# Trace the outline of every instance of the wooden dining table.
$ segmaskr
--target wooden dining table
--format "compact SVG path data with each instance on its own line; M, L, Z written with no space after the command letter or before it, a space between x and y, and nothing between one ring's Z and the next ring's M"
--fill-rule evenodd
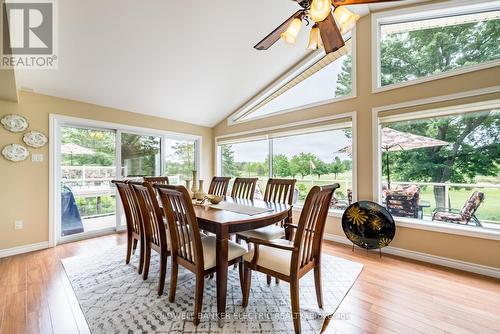
M227 280L228 276L228 241L231 234L255 229L277 223L291 217L291 206L284 204L271 202L267 202L260 200L250 200L226 197L223 203L232 203L260 208L267 208L269 211L253 215L235 212L222 209L216 209L209 205L195 205L194 207L200 229L216 234L216 278L217 300L217 314L219 327L223 326L226 315Z

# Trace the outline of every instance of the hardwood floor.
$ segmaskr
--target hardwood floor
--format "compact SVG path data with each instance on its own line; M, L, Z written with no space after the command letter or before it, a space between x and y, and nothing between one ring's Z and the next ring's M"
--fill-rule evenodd
M385 255L380 260L377 253L368 253L357 248L353 254L351 247L325 242L324 247L327 253L365 264L362 273L337 312L338 319L333 319L329 327L329 332L336 333L500 333L500 280L485 277ZM60 261L63 258L85 253L99 254L99 249L104 245L125 243L125 235L113 235L64 245L51 249L0 259L0 334L31 333L89 333L84 317Z

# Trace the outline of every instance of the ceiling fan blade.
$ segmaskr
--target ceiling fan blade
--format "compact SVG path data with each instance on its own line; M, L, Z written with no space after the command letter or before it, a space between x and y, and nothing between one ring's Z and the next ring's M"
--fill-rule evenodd
M323 43L326 54L333 52L341 48L345 43L338 27L334 20L333 15L330 13L328 17L323 21L317 23L319 27L320 31L321 38Z
M285 32L289 26L292 20L303 15L303 10L299 10L295 13L272 32L261 41L253 47L258 50L266 50L268 49L280 39L281 33Z
M393 2L400 1L402 0L333 0L333 5L336 7L342 5L347 5L366 4L371 4L389 2Z

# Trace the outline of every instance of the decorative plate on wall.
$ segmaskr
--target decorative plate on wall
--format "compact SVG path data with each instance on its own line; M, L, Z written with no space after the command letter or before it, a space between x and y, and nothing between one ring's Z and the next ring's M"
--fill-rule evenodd
M12 144L5 146L2 151L2 154L6 160L17 162L23 161L29 156L29 152L27 148L21 145L17 144Z
M0 121L5 129L11 132L15 132L16 133L21 132L27 129L28 128L28 124L27 120L23 117L19 115L11 114L4 116Z
M349 206L345 211L342 217L342 228L348 239L356 245L366 249L378 249L388 246L394 237L396 228L394 220L390 213L383 207L375 202L365 201L359 201Z
M25 133L23 137L23 140L25 144L29 146L35 148L40 148L47 144L48 140L46 136L42 133L38 131L30 131L26 133Z

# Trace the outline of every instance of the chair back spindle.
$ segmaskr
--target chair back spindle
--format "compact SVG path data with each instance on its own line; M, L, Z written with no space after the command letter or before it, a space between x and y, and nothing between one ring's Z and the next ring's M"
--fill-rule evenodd
M121 202L125 212L126 222L127 226L127 230L139 235L142 229L141 225L141 215L135 195L134 191L127 181L113 180L112 182L117 188Z
M272 178L268 180L264 196L264 201L284 204L293 205L293 198L296 181L295 179L274 179Z
M208 194L211 195L222 196L226 196L229 183L231 179L231 177L213 177L209 187Z
M160 207L157 200L154 190L149 182L132 182L130 183L134 190L138 201L143 221L144 229L147 241L148 241L157 246L162 248L167 246L167 238L166 231Z
M258 181L258 178L236 178L234 182L231 194L231 197L244 199L253 200L257 181Z
M314 261L318 261L321 253L321 248L326 220L330 204L334 191L340 187L339 183L321 187L317 186L313 187L308 194L303 208L301 213L295 238L294 245L299 250L292 255L291 265L297 267L293 268L297 271Z
M168 224L171 235L171 247L173 256L176 256L202 271L204 267L203 254L200 231L198 225L196 215L189 195L185 187L181 186L167 185L158 185L154 185L158 190Z

